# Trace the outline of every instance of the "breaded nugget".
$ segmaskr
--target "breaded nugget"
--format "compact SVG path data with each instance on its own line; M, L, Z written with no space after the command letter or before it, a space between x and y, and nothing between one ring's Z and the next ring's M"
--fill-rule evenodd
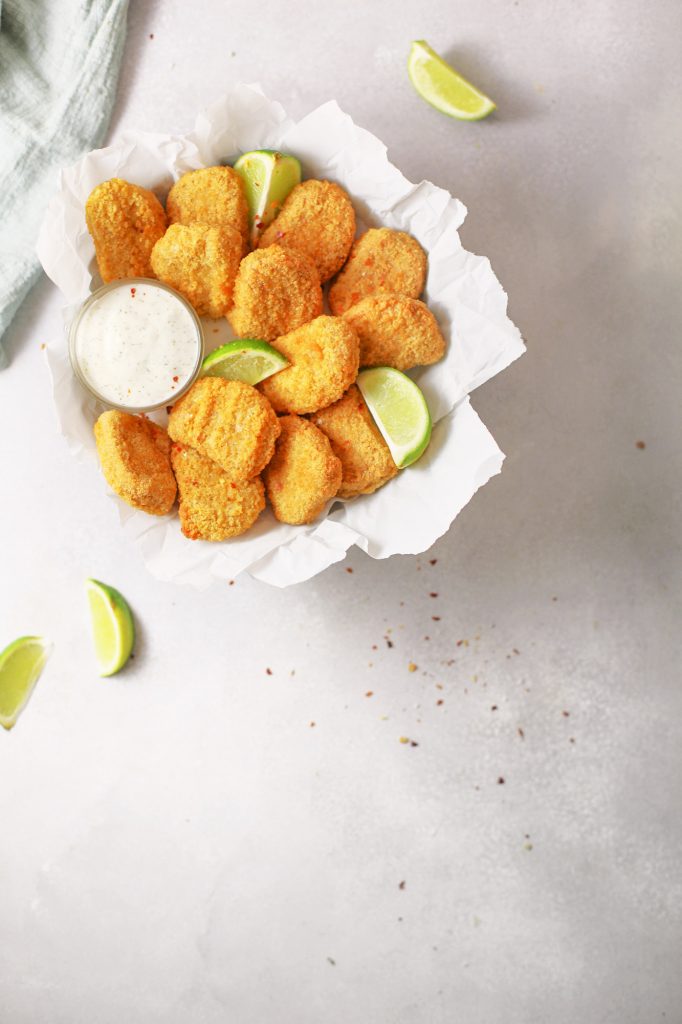
M201 378L174 405L169 417L168 432L172 440L193 448L218 464L232 481L238 482L247 480L259 474L272 457L280 429L277 418L269 402L254 388L240 381L230 381L216 377Z
M263 233L258 244L260 249L274 244L300 251L314 261L323 283L332 277L343 265L349 253L355 234L355 214L350 198L343 188L333 182L310 179L295 186L286 199L280 212L273 223Z
M286 250L278 246L271 246L266 249L254 251L242 260L234 287L234 305L228 316L235 333L241 337L252 337L270 341L312 320L322 312L323 302L319 276L315 266L309 258L293 249Z
M334 455L329 439L312 423L295 415L280 417L281 434L276 446L275 454L263 474L266 490L276 518L282 522L297 525L313 522L321 513L326 503L337 494L342 480L342 466L338 457Z
M115 177L100 184L90 193L85 206L86 224L94 242L97 262L101 277L104 283L128 277L154 277L149 258L153 247L166 230L166 217L163 207L155 195L146 189Z
M169 512L175 500L176 486L169 459L170 442L166 431L145 417L112 410L102 413L94 425L96 444L103 474L108 484L116 494L133 507L154 515L163 515Z
M347 262L332 285L329 292L329 305L334 314L341 315L366 296L378 292L384 292L419 298L424 286L427 262L426 254L417 241L406 233L385 228L367 230L353 245Z
M238 231L242 238L242 253L248 252L248 207L242 179L231 167L215 166L187 172L174 184L169 193L166 205L169 222L182 224L203 223L211 227L230 228Z
M214 462L193 449L181 444L173 443L171 453L171 459L179 490L179 515L182 531L187 538L195 540L221 541L242 534L252 526L265 506L263 481L259 477L236 483Z
M443 357L445 350L445 341L434 316L422 301L404 296L379 294L369 296L350 308L342 317L357 330L360 344L360 365L366 367L387 365L404 371L419 365L428 365L436 362Z
M151 265L156 276L162 281L179 291L190 303L199 315L216 318L224 316L232 304L234 283L241 259L242 239L238 231L230 228L217 228L198 223L189 225L173 224L156 244L151 255Z
M338 399L356 379L359 363L359 345L356 330L342 319L324 315L276 339L274 346L286 356L291 365L260 382L258 386L276 411L304 414L324 408Z
M375 424L358 388L354 384L341 399L326 409L322 410L311 417L312 422L322 430L329 438L334 452L342 462L343 478L338 493L338 497L349 498L359 495L371 493L393 478L398 472L389 449Z

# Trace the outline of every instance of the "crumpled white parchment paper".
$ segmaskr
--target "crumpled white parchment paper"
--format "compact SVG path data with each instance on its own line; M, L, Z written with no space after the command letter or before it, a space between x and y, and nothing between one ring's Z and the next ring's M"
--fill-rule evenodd
M461 202L430 182L411 183L388 160L384 144L359 126L333 102L325 103L296 124L256 86L239 85L198 117L194 131L185 137L125 131L113 145L90 153L62 173L60 189L47 210L37 248L44 269L66 297L65 327L80 303L100 284L94 257L94 248L85 223L84 204L94 185L115 176L146 186L164 198L173 181L189 169L233 161L240 153L262 147L294 153L302 161L304 177L328 178L339 183L351 194L361 226L385 226L410 232L428 252L428 277L424 299L437 317L449 346L444 361L411 374L425 392L435 425L431 444L423 459L374 494L346 502L332 502L326 517L304 528L278 524L268 510L245 536L221 543L191 542L182 536L177 516L156 518L133 510L113 495L125 533L133 538L153 576L202 588L245 571L280 588L310 578L343 557L353 543L375 558L425 551L441 536L480 486L500 471L504 456L470 405L467 394L521 356L525 349L519 332L506 315L507 297L486 259L463 250L457 231L467 213ZM102 408L81 389L69 365L66 332L46 347L60 429L78 456L97 460L92 425ZM226 321L204 321L209 349L233 337Z

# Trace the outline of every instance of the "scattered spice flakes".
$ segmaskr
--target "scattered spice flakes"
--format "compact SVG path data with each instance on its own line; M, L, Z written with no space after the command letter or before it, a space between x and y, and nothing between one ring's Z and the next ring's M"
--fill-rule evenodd
M570 739L569 737L569 742L573 744L575 744L575 738L571 737Z
M436 622L441 621L441 617L439 616L432 616L432 621Z
M423 637L424 641L430 641L430 636L426 635L425 634L424 639Z
M154 34L152 33L149 34L149 39L152 40L154 39Z
M491 711L496 711L498 710L498 706L496 705L492 705L491 707Z
M212 333L216 334L219 333L219 327L218 329L217 327L212 329Z
M372 650L378 650L378 645L374 644L372 646Z
M444 704L444 699L441 698L436 701L436 706L440 706Z
M524 850L528 851L528 852L532 851L533 847L532 843L528 842L524 844Z
M408 744L409 742L409 738L404 736L399 737L399 742L402 744Z
M516 648L513 648L511 652L515 655L520 655L520 651Z
M394 647L394 645L392 641L387 637L385 637L386 642L387 646L389 649Z
M410 746L413 747L418 747L419 744L415 741L414 740L410 740Z
M554 602L558 601L558 597L554 596L552 598L553 603Z
M309 724L309 727L312 728L316 726L316 725L315 721L311 721Z
M442 691L444 688L442 684L440 683L436 683L435 686L438 689Z
M45 350L47 346L46 347L46 343L41 343L40 348L41 350Z
M498 785L502 785L505 784L505 780L504 777L500 776L499 778L498 776L497 783Z
M268 676L272 676L273 674L272 670L269 667L265 669L266 673Z
M352 574L354 570L353 569L352 567L346 567L345 571L350 574Z
M461 639L456 642L456 646L459 647L463 646L468 648L469 644L469 643L468 639Z
M332 958L328 956L327 959L328 963L333 966L336 966L336 961Z
M562 716L565 717L570 717L570 712L566 710L563 710L562 712Z
M419 744L415 741L405 736L399 737L399 742L404 745L409 745L412 747L417 747Z
M229 581L229 586L233 586L235 584L235 580L233 579Z
M646 447L645 441L639 440L636 443L636 448L640 450L644 450Z
M436 565L438 560L434 558L434 559L429 560L429 564L433 566L434 565Z
M517 733L522 740L525 739L525 733L522 727L517 727Z
M432 592L428 595L432 598L438 598L438 596L439 596L437 592Z
M367 698L371 698L374 694L373 695L373 691L370 690L365 693L365 697Z
M408 667L408 671L412 673L416 671L417 671L418 666L413 662L409 662Z
M404 891L406 887L406 882L407 881L403 880L399 883L398 889L399 887L399 890Z

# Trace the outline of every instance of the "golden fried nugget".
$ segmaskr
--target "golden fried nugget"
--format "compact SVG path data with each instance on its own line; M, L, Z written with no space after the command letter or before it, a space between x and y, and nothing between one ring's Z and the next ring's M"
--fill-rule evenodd
M146 189L115 177L100 184L90 193L85 206L86 224L94 242L97 262L101 277L105 283L128 277L154 277L149 258L153 247L166 230L166 217L163 207L155 195Z
M275 454L263 474L266 490L276 518L282 522L297 525L313 522L321 513L326 503L337 494L342 480L342 465L338 457L334 454L328 437L312 423L295 415L280 417L281 434L276 446Z
M211 227L230 228L238 231L242 239L242 253L248 252L248 207L242 179L232 167L215 166L187 172L174 184L169 193L166 205L169 222L182 224L203 223Z
M323 304L319 275L313 263L307 256L292 249L288 250L275 245L254 251L242 260L234 287L234 306L227 316L235 332L239 337L255 337L269 342L317 317L322 312Z
M360 343L360 366L367 367L387 365L404 371L419 365L429 365L441 359L445 351L445 341L434 316L424 303L419 300L397 295L378 294L369 296L350 308L342 317L357 330Z
M94 425L96 444L103 474L108 484L116 494L133 507L154 515L165 515L173 506L176 494L176 483L171 468L169 456L170 442L166 431L145 417L114 410L102 413Z
M171 462L177 481L179 493L179 515L182 532L191 540L222 541L242 534L251 527L265 507L264 486L259 476L247 481L235 482L213 461L193 449L181 444L173 443L171 453Z
M329 290L329 305L334 314L341 315L366 296L378 292L384 292L418 298L424 287L427 262L426 253L415 239L406 233L385 228L367 230L353 245L348 260Z
M356 330L342 319L324 315L276 339L274 346L290 361L290 366L263 380L258 386L276 411L304 414L324 408L340 398L357 376L359 363L359 345Z
M275 244L302 252L314 261L323 283L331 277L344 265L355 235L355 214L350 198L343 188L333 182L310 179L295 186L286 199L280 212L273 223L262 234L258 244L260 249Z
M238 482L247 480L259 474L272 457L280 428L277 418L269 402L254 387L239 381L230 381L216 377L205 377L199 379L173 407L169 416L168 433L172 440L187 445L218 464L232 481Z
M359 495L371 493L393 478L398 472L389 449L375 424L358 388L354 384L341 399L326 409L320 411L311 417L312 422L322 430L329 438L334 452L342 462L343 477L338 497L349 498Z
M231 305L235 280L241 258L242 242L240 233L230 228L217 228L198 223L189 225L173 224L156 244L151 255L151 265L156 276L162 281L179 291L194 308L199 315L216 318L224 316Z

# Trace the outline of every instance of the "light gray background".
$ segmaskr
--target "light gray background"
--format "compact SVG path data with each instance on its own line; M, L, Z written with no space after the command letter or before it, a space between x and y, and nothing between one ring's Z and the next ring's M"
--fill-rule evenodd
M1 645L25 632L52 636L56 649L29 708L13 733L0 736L0 971L3 1024L347 1024L572 1024L682 1022L682 869L680 863L680 350L682 7L677 0L520 0L232 4L161 0L133 5L113 129L187 130L199 109L232 83L257 80L296 117L331 97L387 143L392 160L413 180L428 177L466 202L465 246L490 256L529 346L529 354L474 395L475 406L508 456L503 472L479 493L428 556L374 562L357 552L316 580L282 593L247 579L206 593L156 583L122 535L99 476L73 460L56 431L40 346L58 331L60 299L48 281L39 284L11 332L12 364L0 377ZM450 121L423 104L409 86L404 64L411 39L424 37L499 101L499 114L480 125ZM99 682L91 652L82 580L90 574L113 583L130 598L142 630L137 659L120 679Z

